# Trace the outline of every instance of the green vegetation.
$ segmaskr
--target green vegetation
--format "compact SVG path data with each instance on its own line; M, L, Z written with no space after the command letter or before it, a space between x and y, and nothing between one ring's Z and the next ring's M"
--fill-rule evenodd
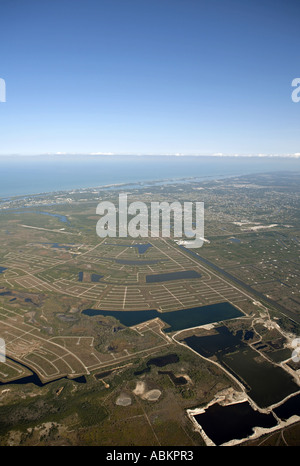
M0 213L0 267L6 268L0 275L0 336L6 339L7 354L17 361L0 365L0 445L146 445L203 445L204 441L187 417L186 410L206 405L221 391L231 388L242 389L218 364L215 354L209 361L180 344L188 334L207 335L215 330L205 328L169 333L164 332L163 312L211 305L226 301L241 311L243 317L223 322L251 351L251 362L266 360L269 364L280 365L296 377L297 364L291 362L291 341L300 333L299 300L300 183L299 174L233 177L227 180L196 182L192 180L185 184L134 188L130 190L130 201L205 201L205 244L197 252L203 261L177 245L173 240L119 238L100 239L96 234L96 206L100 200L117 201L119 190L87 190L36 196L25 200L18 198L2 202ZM84 309L100 309L110 311L135 311L158 310L163 317L128 328L112 317L82 315ZM191 269L200 275L187 280L147 283L146 276L153 274L178 272ZM162 367L146 366L150 358L176 353L180 360ZM21 384L4 384L30 374L30 369L47 385ZM156 390L161 394L155 402L136 392L138 382L147 391ZM131 398L129 406L119 406L115 400L124 393ZM153 245L140 255L133 243L148 243ZM186 377L187 384L174 384L175 377ZM270 436L264 442L281 442L280 437ZM86 376L86 383L79 383L70 378ZM98 281L92 281L92 273L102 277ZM291 428L290 443L294 442Z

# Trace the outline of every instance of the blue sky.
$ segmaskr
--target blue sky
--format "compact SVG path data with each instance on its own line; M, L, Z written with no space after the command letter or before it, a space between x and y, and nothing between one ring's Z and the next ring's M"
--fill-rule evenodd
M300 76L299 48L300 31L299 26L300 4L298 0L28 0L1 0L0 55L0 77L6 81L6 103L0 103L0 154L87 153L166 154L174 153L191 154L294 154L300 152L300 103L294 103L291 98L293 78Z

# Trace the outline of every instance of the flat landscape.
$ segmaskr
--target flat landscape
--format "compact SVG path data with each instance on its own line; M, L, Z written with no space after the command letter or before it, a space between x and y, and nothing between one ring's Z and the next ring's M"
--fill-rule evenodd
M300 364L291 357L300 328L299 299L300 273L299 249L300 235L300 175L290 173L270 174L234 177L216 181L194 181L135 187L98 188L12 198L0 200L0 336L5 343L6 361L0 363L0 445L204 445L215 442L202 430L198 415L211 404L235 405L247 400L254 411L275 416L268 426L254 424L257 429L240 438L233 437L227 441L244 445L271 439L293 445L294 433L299 427ZM96 234L97 204L105 199L116 203L120 192L127 192L129 201L205 202L205 241L200 249L188 249L175 237L121 238L101 238ZM275 411L289 399L294 401L292 415L279 417ZM269 374L258 384L253 374Z

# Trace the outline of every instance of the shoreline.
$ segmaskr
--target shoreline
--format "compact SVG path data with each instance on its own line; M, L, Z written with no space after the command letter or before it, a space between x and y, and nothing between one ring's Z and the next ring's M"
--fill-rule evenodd
M75 194L112 189L121 189L126 187L130 188L139 189L150 187L160 186L164 184L183 184L191 182L209 181L213 181L221 179L225 179L234 177L247 176L248 174L228 174L224 175L218 174L220 175L204 175L200 177L196 176L173 178L175 177L144 180L140 181L138 180L134 180L126 182L120 182L105 184L67 188L56 189L49 191L32 192L15 194L0 193L0 204L4 202L20 200L35 197L62 195L71 194ZM248 173L251 175L255 175L255 173Z
M218 394L216 394L214 398L203 407L192 409L186 409L187 415L194 427L195 431L199 433L207 446L218 446L213 441L206 433L204 429L201 425L195 418L196 415L202 414L211 406L218 403L222 406L228 406L246 402L248 402L252 408L260 413L268 413L272 414L277 422L276 426L270 427L253 426L252 429L253 433L244 438L236 439L234 438L219 445L220 446L233 446L238 445L246 441L257 439L263 435L272 433L300 421L300 415L293 415L289 418L285 420L280 419L273 411L272 409L260 409L255 406L244 392L239 392L231 387L228 389L223 390ZM226 396L229 396L230 400L226 403ZM285 400L295 395L295 394L287 396Z
M179 183L191 181L199 181L224 179L228 178L237 177L259 175L268 175L284 173L294 174L295 172L300 173L300 166L299 159L292 159L297 162L295 167L272 167L256 166L244 168L241 165L236 173L232 166L228 173L224 173L222 165L217 171L210 168L210 173L203 174L198 176L194 175L195 171L195 167L191 167L190 173L183 176L183 173L169 174L165 169L158 178L156 174L150 178L143 178L143 173L135 172L135 166L132 167L134 176L129 179L125 180L112 181L108 182L103 180L99 185L96 181L91 183L84 181L81 182L75 179L74 184L70 183L72 186L67 187L64 183L67 180L63 180L60 187L54 187L44 190L37 189L32 191L32 184L27 183L29 188L24 188L24 192L12 193L11 184L8 188L9 191L0 192L0 202L19 198L33 197L72 192L82 192L95 189L112 189L112 188L136 186L143 187L159 185L166 183ZM14 173L12 169L12 173L8 175L13 178ZM116 174L117 179L120 175ZM159 174L159 165L157 169ZM39 179L38 175L35 179ZM222 161L225 159L222 156ZM216 165L216 160L213 161ZM144 169L147 170L147 165Z

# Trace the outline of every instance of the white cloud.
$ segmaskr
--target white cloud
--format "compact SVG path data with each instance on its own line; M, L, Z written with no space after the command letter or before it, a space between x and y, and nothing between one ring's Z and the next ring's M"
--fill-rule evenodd
M116 155L115 153L109 152L91 152L93 153L89 153L89 155Z

